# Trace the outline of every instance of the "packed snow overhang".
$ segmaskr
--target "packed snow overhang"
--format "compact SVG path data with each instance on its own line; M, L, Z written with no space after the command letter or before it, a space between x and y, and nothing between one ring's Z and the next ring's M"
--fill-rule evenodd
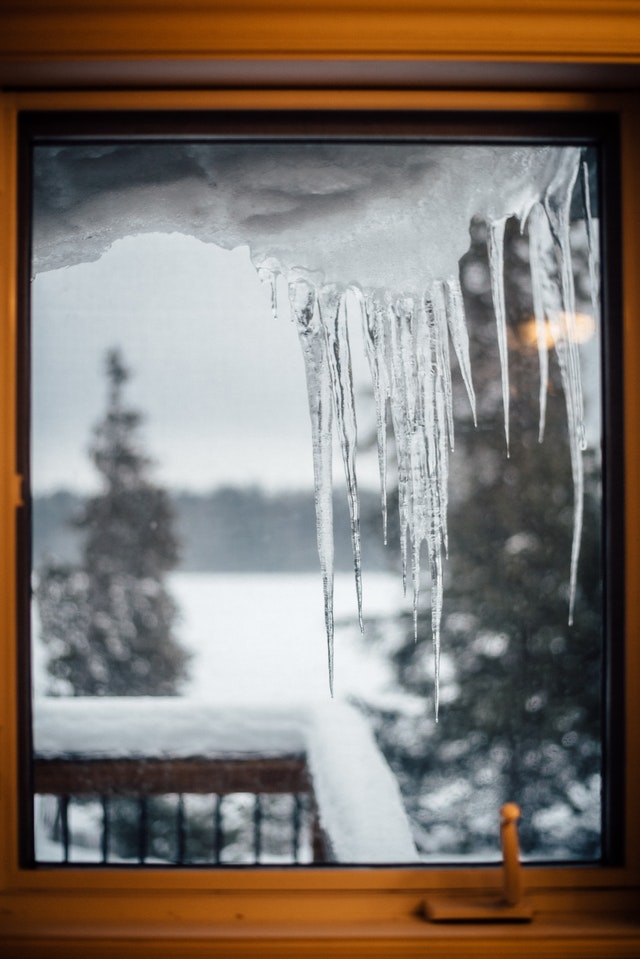
M431 279L450 275L469 243L469 225L475 213L492 220L510 214L521 215L548 190L556 174L561 147L519 150L477 146L391 143L260 143L252 150L247 143L133 143L37 147L34 189L34 272L95 260L118 238L146 232L179 232L228 248L249 244L255 263L273 257L286 267L298 266L318 272L326 282L357 283L364 287L383 287L399 292L421 292Z

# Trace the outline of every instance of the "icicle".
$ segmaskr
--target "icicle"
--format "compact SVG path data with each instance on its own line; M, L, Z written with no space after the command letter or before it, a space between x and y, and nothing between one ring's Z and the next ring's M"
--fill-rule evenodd
M355 291L361 306L364 344L372 380L376 410L377 447L380 484L384 546L388 544L387 472L387 442L386 438L387 422L387 402L389 394L389 388L385 358L384 313L379 304L371 296L365 301L360 291Z
M417 345L420 378L422 386L422 411L426 456L426 495L428 506L425 529L416 531L427 541L431 582L431 622L434 657L435 716L438 722L440 682L440 632L443 601L443 570L442 553L448 550L447 519L448 503L449 445L453 446L453 438L450 434L450 418L452 414L446 308L441 284L435 283L430 296L425 297L424 329Z
M298 279L290 284L289 291L292 310L295 317L304 360L312 436L317 541L324 595L324 613L328 652L329 684L332 697L334 689L334 627L333 604L334 560L332 479L332 412L333 406L326 338L319 316L315 288L304 279Z
M544 204L552 234L558 247L560 258L564 320L567 332L568 370L575 417L574 424L577 431L577 441L581 450L586 448L583 412L583 401L579 351L576 333L575 296L570 239L570 208L573 191L579 171L580 152L577 148L564 150L558 171L549 187L545 196Z
M436 373L442 376L450 449L454 450L454 434L453 399L447 327L447 312L445 298L445 284L441 281L435 281L431 289L431 303L433 311L432 321L435 326L433 361Z
M431 502L428 474L427 451L427 435L425 394L428 390L427 384L433 373L425 316L422 310L416 311L413 300L407 297L400 307L400 315L403 315L405 329L412 334L411 363L405 370L405 377L408 418L404 425L407 435L410 468L409 475L409 495L407 503L408 528L412 549L412 572L414 640L418 640L418 618L421 564L420 559L422 543L428 539Z
M496 322L502 381L502 392L504 415L504 427L507 453L509 457L509 382L506 313L504 291L504 238L506 218L501 218L491 223L489 230L489 256L492 293Z
M544 211L540 205L536 205L531 210L529 216L529 257L532 282L532 293L535 321L540 374L539 399L539 428L538 439L540 443L543 441L546 422L546 409L547 401L549 368L547 326L545 319L543 282L545 275L541 255L542 245L541 230L543 226Z
M282 275L277 270L266 265L262 265L256 268L258 275L261 281L269 287L270 295L270 302L272 315L274 319L278 319L277 287L278 277Z
M573 532L570 574L569 610L568 623L572 626L577 582L577 571L581 544L583 517L584 485L584 469L577 414L575 404L576 400L572 392L574 388L574 373L571 368L570 331L563 312L555 317L559 322L550 322L562 378L569 426L570 448L574 494Z
M436 718L439 706L440 636L443 590L442 555L447 540L446 523L448 493L448 459L452 428L452 394L450 378L446 305L443 285L437 282L423 305L416 306L413 297L401 297L392 308L389 296L375 296L369 304L369 311L384 319L389 375L390 409L395 438L398 466L398 488L404 584L407 578L407 539L411 544L411 575L413 590L414 633L417 637L421 566L420 557L422 544L426 543L431 580L431 620L434 649Z
M583 161L582 166L583 176L582 180L583 198L585 213L588 253L591 299L594 321L600 314L599 296L600 292L598 245L595 226L592 215L590 197L589 171L587 162Z
M570 577L569 624L572 625L577 583L577 574L582 532L584 489L584 468L581 454L586 447L583 405L583 397L579 350L576 332L575 297L570 240L570 210L572 197L579 170L580 152L578 148L569 148L563 151L559 168L547 191L544 203L550 228L560 256L562 295L562 313L551 326L555 341L562 375L567 411L574 492L573 536Z
M411 349L407 350L406 340L411 331L403 331L402 326L408 319L392 305L390 296L387 292L375 295L374 308L379 311L384 323L384 341L389 382L389 394L391 418L395 440L398 481L398 500L403 590L406 595L408 561L407 556L407 540L409 525L410 478L410 451L409 446L407 382L412 380L412 372L406 373L405 366L413 363Z
M457 278L450 277L445 284L447 320L450 334L468 396L473 417L474 425L477 425L476 404L475 394L472 379L469 349L469 340L464 309L464 304L459 282Z
M426 417L427 438L433 445L433 453L429 441L427 445L427 456L428 478L432 495L429 536L431 545L430 554L440 556L442 548L448 555L448 536L447 525L448 505L449 453L447 445L447 425L451 424L453 419L452 396L445 302L437 294L434 299L434 316L430 327L432 362L430 416ZM438 610L442 606L441 567L438 578L440 585ZM449 446L453 449L453 428L449 426Z
M320 317L325 330L331 383L340 445L344 467L351 524L351 535L360 630L364 631L362 604L362 591L359 504L356 469L357 432L350 347L348 334L345 291L334 284L321 286L319 293Z
M581 374L575 326L575 315L568 213L577 173L575 164L577 151L568 151L570 164L565 162L552 186L557 195L546 198L544 211L539 207L533 209L529 220L530 258L536 323L544 325L544 319L553 339L561 375L566 406L574 495L573 528L570 574L569 607L569 624L573 623L573 614L577 584L577 572L582 532L584 488L584 469L582 457L584 446L584 427ZM560 290L554 281L557 266L554 250L560 260Z

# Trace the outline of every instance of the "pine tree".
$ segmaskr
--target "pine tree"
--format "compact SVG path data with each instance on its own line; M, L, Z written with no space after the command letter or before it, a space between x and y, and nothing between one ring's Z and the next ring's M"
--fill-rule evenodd
M111 350L107 356L108 402L105 416L95 429L90 455L101 479L101 491L86 500L81 513L73 522L84 535L82 563L79 568L49 564L41 571L37 593L43 638L48 647L48 672L57 682L57 690L76 695L175 695L186 676L189 656L172 635L178 610L166 587L166 574L176 565L179 555L172 508L166 492L150 479L151 462L142 449L138 435L141 415L124 404L123 392L130 375L118 350Z

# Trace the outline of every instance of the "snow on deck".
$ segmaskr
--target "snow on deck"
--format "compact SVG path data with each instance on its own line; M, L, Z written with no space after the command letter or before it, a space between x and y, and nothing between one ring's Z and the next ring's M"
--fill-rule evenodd
M395 778L383 758L364 719L350 706L335 701L321 706L243 706L204 702L183 698L131 698L125 697L65 698L37 698L34 704L34 750L36 758L183 758L190 757L223 758L264 757L304 753L312 779L320 821L336 861L353 863L418 862L418 858Z

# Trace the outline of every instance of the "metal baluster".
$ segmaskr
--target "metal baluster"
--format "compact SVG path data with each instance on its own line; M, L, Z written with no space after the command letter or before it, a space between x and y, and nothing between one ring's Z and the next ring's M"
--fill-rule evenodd
M69 861L70 838L68 814L69 809L70 797L66 794L59 797L59 811L62 843L63 849L63 861L68 864Z
M221 856L224 843L223 825L222 810L223 796L216 793L214 797L215 801L213 831L213 841L214 863L219 864L221 860Z
M109 799L106 795L101 797L102 813L102 835L101 840L102 862L107 864L109 855L110 835Z
M312 798L310 805L311 827L312 855L312 862L317 863L327 861L325 842L320 822L317 805Z
M262 850L262 829L263 815L262 798L260 794L256 794L254 798L253 821L254 847L254 861L257 865L260 861Z
M148 803L146 795L138 798L138 861L143 864L147 858L148 828Z
M293 860L294 864L299 862L299 853L301 826L303 810L303 800L301 794L295 794L292 796L293 802L293 816L292 820L293 830L292 842Z
M178 864L183 864L185 860L186 848L186 823L184 797L181 792L178 796L176 819L177 839L177 853L176 860Z

